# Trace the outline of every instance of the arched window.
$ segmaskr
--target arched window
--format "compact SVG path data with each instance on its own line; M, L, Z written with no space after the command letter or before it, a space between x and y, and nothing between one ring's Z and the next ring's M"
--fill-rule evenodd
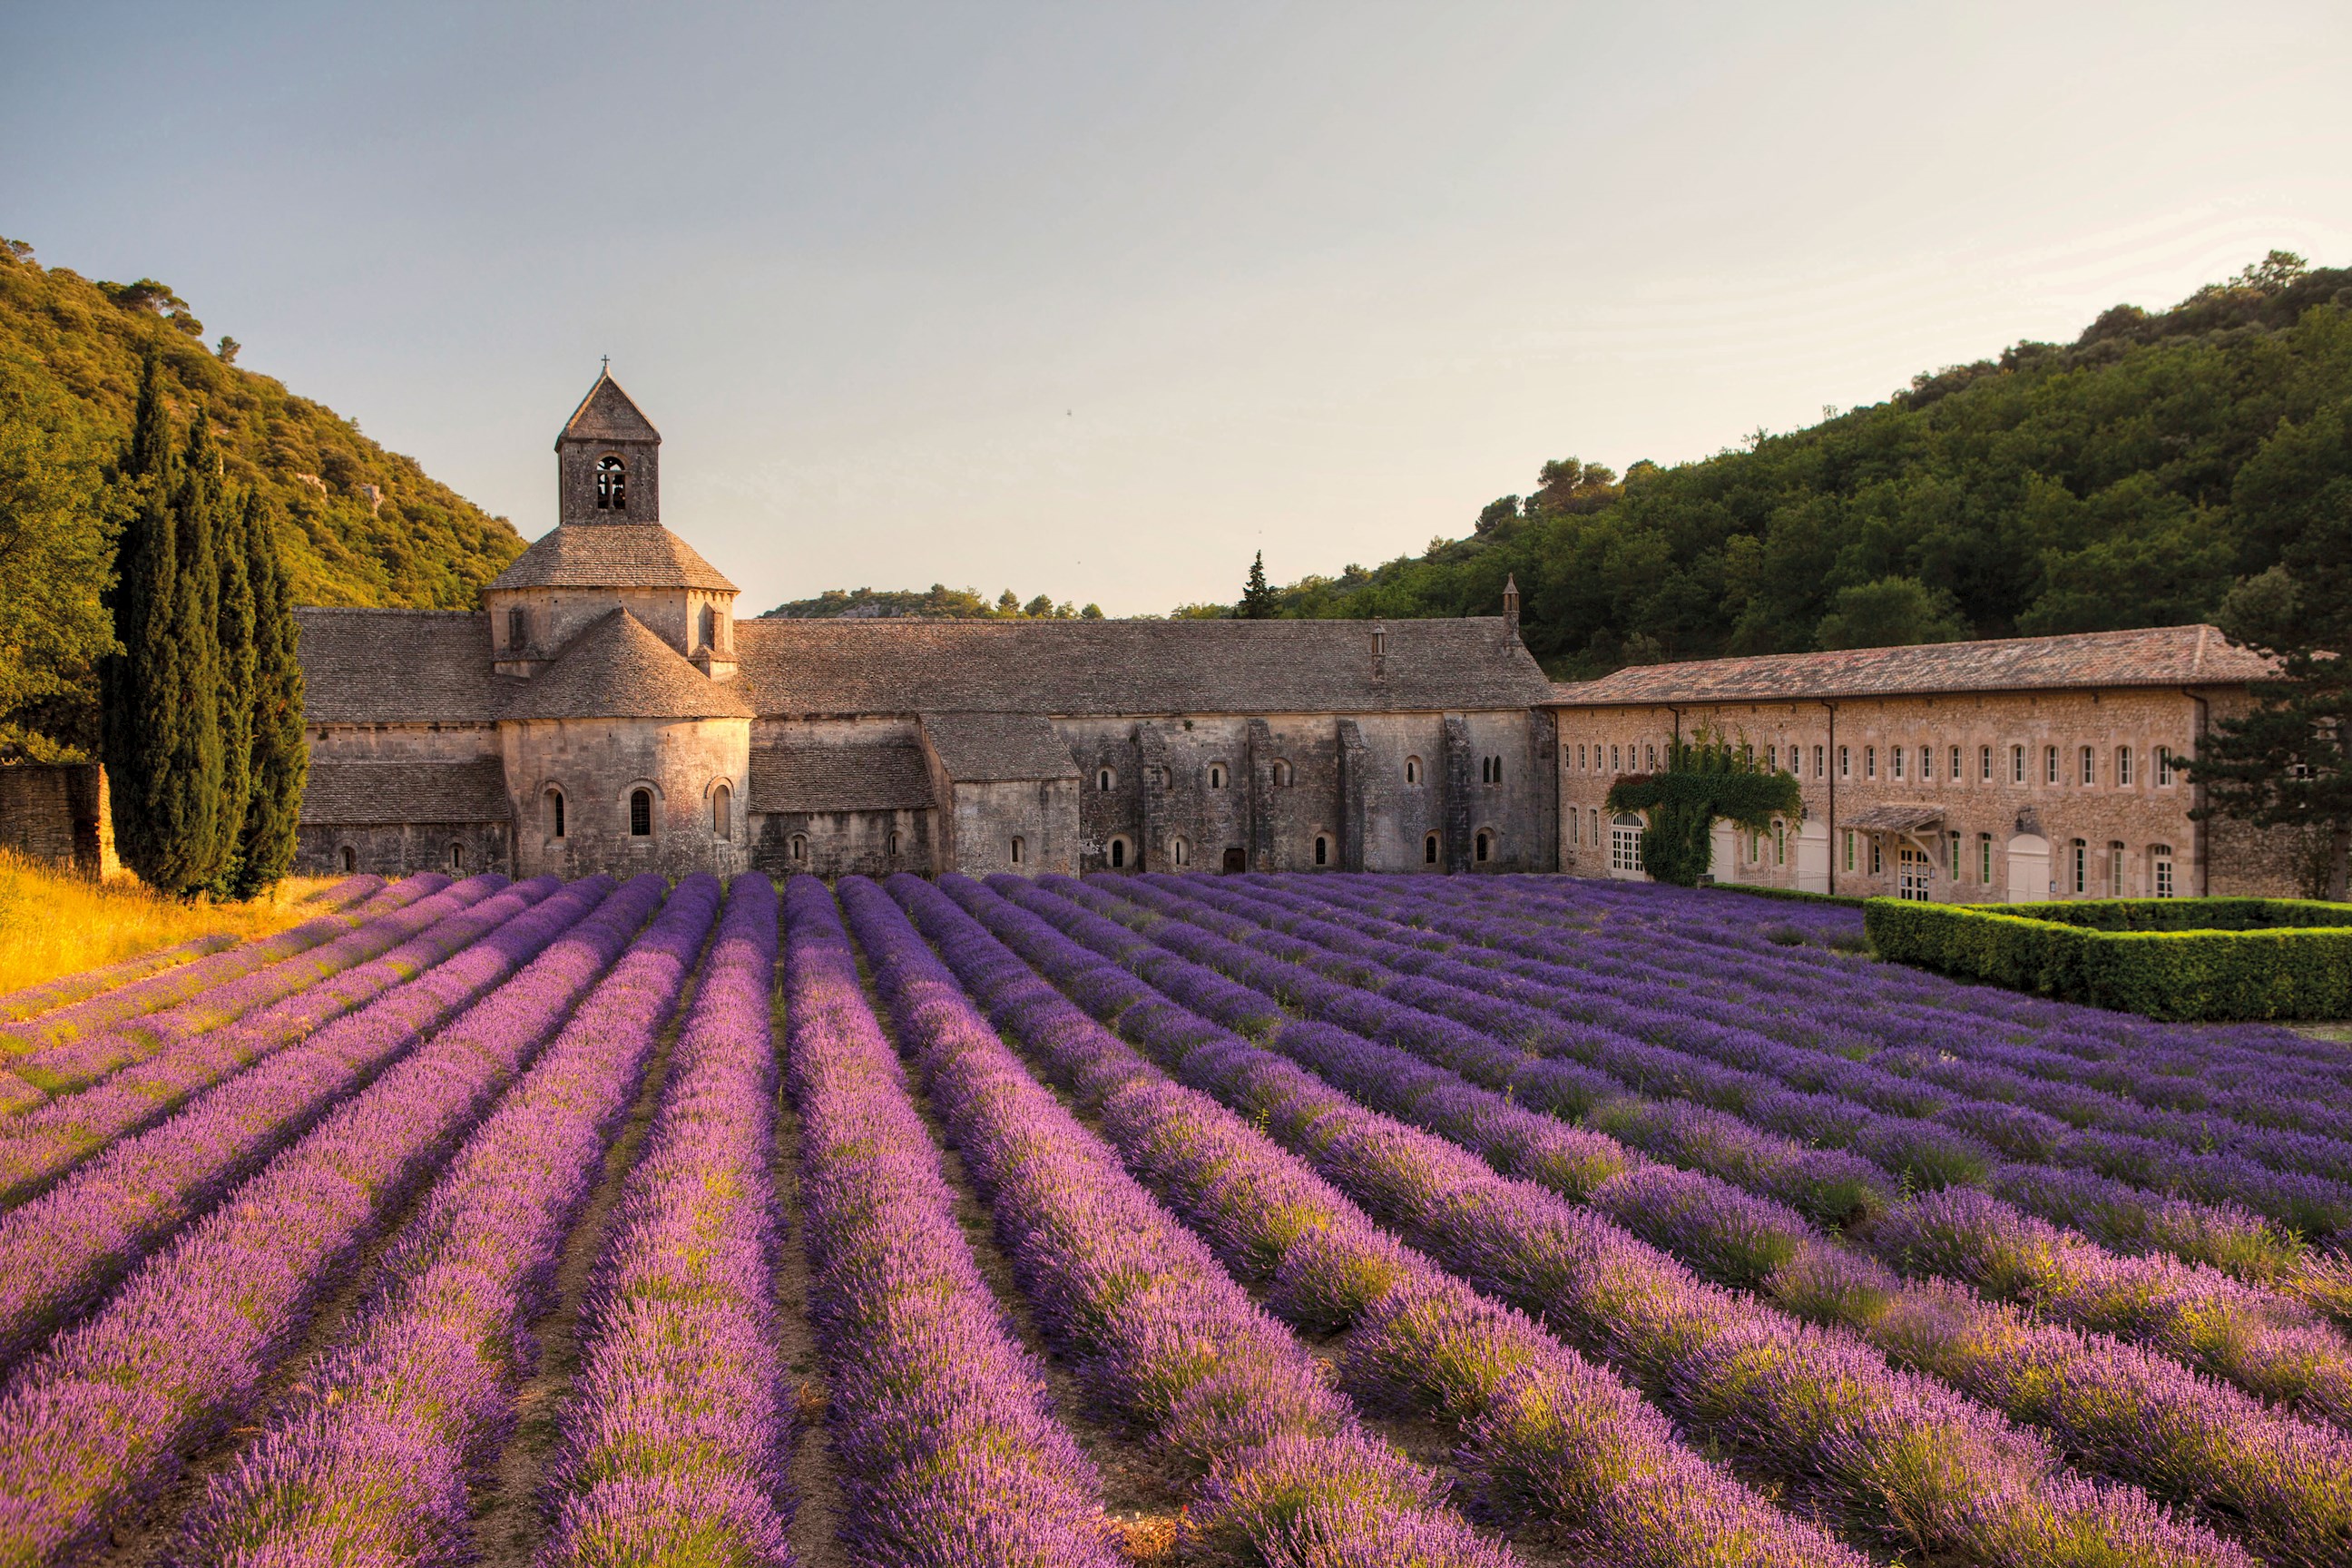
M1313 863L1318 866L1323 866L1328 864L1328 838L1323 836L1317 836L1313 842Z
M714 606L705 605L700 609L698 616L698 640L701 647L716 650L717 645L717 617Z
M900 834L896 830L891 830L887 837L887 855L895 858L900 851Z
M545 827L550 837L559 839L566 837L565 801L561 788L550 787L545 793L543 799L545 809Z
M2077 838L2071 841L2071 872L2070 877L2072 891L2080 896L2088 890L2087 857L2087 845L2085 840Z
M2174 852L2170 845L2158 844L2150 847L2151 889L2154 897L2167 899L2176 897ZM351 868L347 858L346 869Z
M2115 782L2117 787L2129 787L2135 783L2134 752L2128 745L2116 748L2115 763Z
M1426 865L1434 865L1439 863L1441 846L1440 835L1433 831L1424 837L1423 862Z
M509 608L508 618L508 642L510 649L521 649L529 644L529 615L527 609L517 606Z
M1097 785L1098 793L1109 793L1115 790L1117 784L1117 776L1114 769L1107 766L1099 769L1097 775Z
M2127 852L2126 844L2121 841L2110 841L2107 847L2108 896L2118 900L2126 896L2126 864Z
M356 848L350 845L344 845L341 850L341 868L345 873L356 871Z
M804 863L808 858L808 841L805 834L794 834L789 839L789 852L791 859L796 862Z
M465 862L464 845L454 841L449 847L449 866L454 870L463 870Z
M1210 764L1208 775L1210 788L1213 790L1225 788L1227 780L1227 770L1223 763L1213 763Z
M1409 786L1417 785L1422 782L1422 760L1416 756L1407 756L1404 765L1405 782Z
M1127 864L1127 843L1123 837L1114 837L1109 842L1108 848L1108 863L1112 869L1124 869Z
M1474 855L1475 861L1483 863L1488 860L1491 847L1491 835L1485 831L1480 831L1475 835L1474 842Z
M639 788L632 791L629 799L629 830L632 837L651 837L653 829L652 795L648 789Z
M1612 817L1610 829L1611 868L1612 872L1639 873L1643 871L1640 843L1643 825L1641 816L1632 813L1620 813Z
M1293 781L1293 772L1291 763L1286 760L1276 760L1271 766L1271 780L1274 787L1289 787Z
M1013 836L1011 840L1011 859L1013 864L1017 865L1024 863L1025 855L1025 841L1021 836Z
M1173 865L1180 868L1189 865L1190 856L1188 841L1181 836L1171 839L1171 860Z
M618 456L607 455L599 461L596 470L596 505L599 510L625 510L625 466Z
M732 840L731 792L730 785L723 783L714 788L711 795L712 822L714 836L720 840Z

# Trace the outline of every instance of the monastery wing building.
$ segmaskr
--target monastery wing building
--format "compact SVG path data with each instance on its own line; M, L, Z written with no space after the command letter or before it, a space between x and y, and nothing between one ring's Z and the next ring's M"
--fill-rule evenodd
M481 613L345 609L299 610L311 764L297 864L304 872L498 869L514 875L761 870L817 872L1174 869L1556 870L1559 773L1547 680L1518 638L1515 616L1397 622L737 620L735 585L659 520L658 433L615 382L601 376L557 438L560 522L488 586Z

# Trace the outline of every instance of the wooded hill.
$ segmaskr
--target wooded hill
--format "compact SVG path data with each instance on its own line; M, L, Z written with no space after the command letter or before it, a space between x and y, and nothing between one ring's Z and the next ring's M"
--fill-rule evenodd
M42 268L25 243L0 240L0 755L91 748L95 710L91 669L111 636L100 602L124 510L114 474L129 435L144 359L159 359L172 416L183 429L200 408L209 413L228 485L260 492L298 604L472 608L481 587L524 548L513 528L427 476L413 458L386 451L331 408L291 394L277 380L236 366L233 339L208 347L191 307L162 282L95 282L64 268Z
M1256 611L1291 616L1400 617L1497 614L1507 575L1517 576L1528 645L1558 677L1586 678L1626 664L1712 656L2178 624L2210 617L2235 582L2265 572L2326 508L2352 508L2352 269L2307 269L2297 257L2278 253L2161 313L2117 305L2068 344L2021 342L1997 358L1924 374L1887 400L1675 468L1639 462L1623 477L1573 458L1544 465L1536 491L1491 502L1466 538L1436 541L1421 555L1301 580L1276 591Z

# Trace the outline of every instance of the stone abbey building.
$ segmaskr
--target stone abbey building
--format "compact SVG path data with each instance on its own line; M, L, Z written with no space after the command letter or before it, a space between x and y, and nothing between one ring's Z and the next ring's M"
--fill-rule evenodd
M499 869L512 875L763 870L863 873L1126 868L1549 870L1558 868L1558 784L1548 683L1507 617L1399 622L737 620L735 585L660 521L657 431L608 374L597 381L556 440L561 521L488 585L480 613L332 608L299 611L311 766L300 831L301 870Z

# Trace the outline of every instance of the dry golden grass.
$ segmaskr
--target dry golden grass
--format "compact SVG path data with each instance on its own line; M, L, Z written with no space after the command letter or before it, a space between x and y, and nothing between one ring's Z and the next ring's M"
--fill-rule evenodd
M246 904L183 901L159 895L129 875L100 883L0 849L0 994L204 936L219 932L242 940L283 930L307 917L295 902L330 884L332 879L289 879L271 896Z

